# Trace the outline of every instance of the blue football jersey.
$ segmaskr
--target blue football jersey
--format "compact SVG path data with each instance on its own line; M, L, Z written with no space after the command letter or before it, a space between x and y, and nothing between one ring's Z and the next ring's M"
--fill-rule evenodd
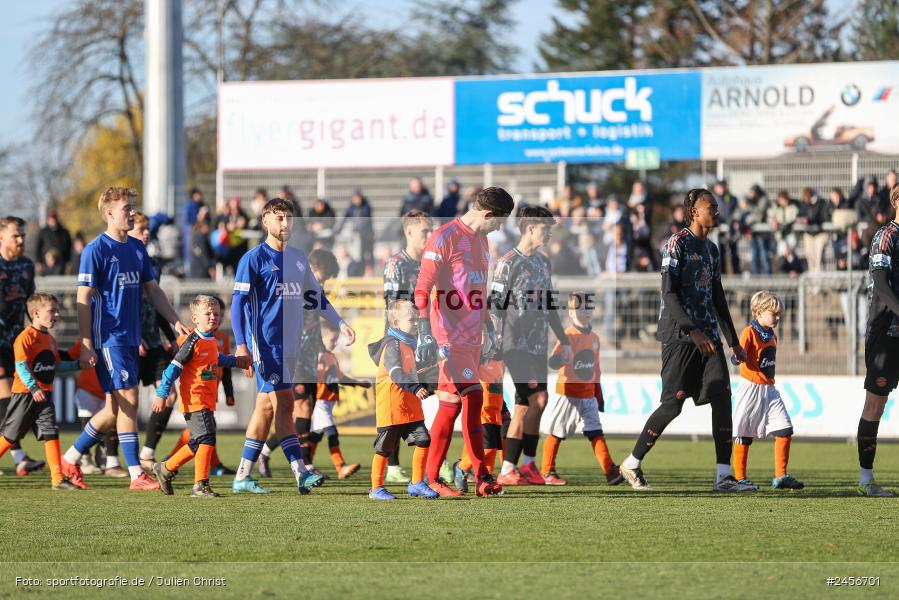
M141 295L143 283L157 279L150 258L143 243L128 236L125 242L120 242L103 233L86 245L81 257L78 279L79 286L93 287L97 293L92 304L92 322L93 340L96 348L111 346L139 346L141 338Z
M341 318L325 296L313 274L303 251L289 246L282 253L263 242L248 252L241 258L235 274L234 295L245 295L249 298L243 316L247 342L255 360L259 360L261 356L274 357L295 357L299 355L299 343L303 331L305 314L311 310L335 325L341 324Z

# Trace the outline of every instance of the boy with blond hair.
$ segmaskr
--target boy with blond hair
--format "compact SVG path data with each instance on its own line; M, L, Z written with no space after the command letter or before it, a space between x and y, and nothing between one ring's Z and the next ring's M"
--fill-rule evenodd
M369 345L369 353L378 367L376 383L376 417L377 437L374 443L375 454L372 462L370 498L374 500L396 500L395 496L384 487L385 470L390 456L403 438L411 446L415 446L413 457L412 481L406 486L409 497L438 498L439 494L430 488L424 480L425 470L431 438L425 424L421 401L429 396L426 386L418 381L415 356L417 316L414 305L409 300L394 300L388 307L388 328L384 338Z
M749 448L754 438L774 437L775 447L775 466L772 486L776 489L804 489L804 484L787 473L790 446L793 433L792 423L779 393L775 386L776 336L774 329L779 322L783 307L781 300L772 292L763 290L754 294L749 302L754 319L740 334L740 344L746 354L746 360L740 366L741 382L734 396L734 430L733 465L735 478L742 484L758 489L746 476Z
M39 292L30 296L26 302L27 313L32 323L17 336L14 342L15 371L13 380L11 401L0 428L0 457L15 445L30 428L38 440L44 442L47 463L50 469L52 488L56 490L76 490L82 487L68 481L62 472L58 429L52 397L53 385L56 370L65 371L77 371L78 363L74 360L61 360L57 342L49 331L59 319L59 303L57 298L50 294Z
M153 464L153 471L162 493L173 495L172 480L179 467L195 457L195 482L191 493L191 497L210 498L219 497L209 486L209 474L216 442L216 424L214 416L218 395L219 369L223 367L248 368L252 362L249 356L236 357L220 353L214 333L221 322L221 309L219 301L215 297L200 294L190 304L191 319L196 327L191 333L178 339L179 351L163 373L161 383L156 389L153 411L158 413L164 409L172 385L180 376L179 393L179 406L191 433L190 441L166 461Z
M594 295L584 291L574 291L568 297L568 311L572 324L565 329L572 351L571 360L565 361L561 353L562 344L557 341L549 360L549 367L560 370L556 386L559 398L547 407L549 435L545 438L541 473L547 485L566 485L567 481L556 474L556 458L561 442L581 428L584 436L589 440L597 460L609 485L618 485L623 479L609 452L602 429L599 413L604 411L604 401L600 381L599 338L589 324L595 306Z
M219 296L214 296L221 310L222 316L219 327L214 332L220 354L231 354L231 344L229 335L220 328L226 318L227 308L223 300ZM235 403L233 381L230 368L221 368L217 370L218 378L221 382L227 407L234 406ZM234 471L223 465L215 448L212 454L212 458L210 474L214 476L233 475ZM190 427L185 427L172 450L167 454L166 459L173 455L190 441L191 437ZM151 425L154 417L161 413L151 412L148 424L148 430ZM173 405L174 394L170 394L165 406ZM152 471L153 464L157 461L153 460L148 470Z

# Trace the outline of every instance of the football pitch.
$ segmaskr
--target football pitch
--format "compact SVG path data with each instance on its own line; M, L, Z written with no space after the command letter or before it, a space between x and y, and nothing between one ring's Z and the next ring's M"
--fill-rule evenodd
M653 492L637 493L626 486L606 487L586 441L579 437L562 443L557 465L568 487L514 487L501 497L426 501L406 498L404 486L387 484L399 500L380 503L367 499L372 438L343 435L344 457L364 466L352 479L328 482L311 495L299 497L280 450L273 459L274 478L262 482L274 491L266 496L230 495L230 477L211 480L222 499L191 499L192 462L175 481L176 496L128 491L123 481L88 475L89 492L53 492L45 471L23 478L8 474L0 478L0 529L5 540L1 598L143 596L147 597L328 598L422 597L427 598L521 598L550 595L555 598L738 597L896 596L899 591L899 545L897 541L899 500L856 497L856 448L844 442L793 442L790 472L808 484L802 492L771 491L772 443L756 442L750 452L749 475L763 490L754 494L728 495L711 492L714 453L712 442L662 439L643 466ZM899 489L899 445L882 444L878 450L877 479L888 488ZM238 434L219 434L219 452L228 465L236 464L243 438ZM621 461L633 444L629 437L608 440L613 457ZM319 452L317 464L333 476L327 452ZM33 457L42 454L32 438L24 442ZM449 455L459 454L462 441L455 437ZM159 446L164 451L175 441L169 433ZM16 577L38 579L41 585L27 584ZM849 583L869 577L862 589ZM401 461L408 464L411 453L404 448Z

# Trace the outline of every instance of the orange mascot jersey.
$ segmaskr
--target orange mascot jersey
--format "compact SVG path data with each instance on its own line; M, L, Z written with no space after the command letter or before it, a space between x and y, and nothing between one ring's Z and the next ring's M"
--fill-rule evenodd
M97 377L95 368L88 368L79 370L76 382L76 387L85 391L96 398L105 398L105 393L101 386ZM68 351L69 356L74 360L78 360L81 348L81 343L76 340Z
M15 339L13 347L15 362L26 362L37 384L43 391L50 392L53 388L56 366L60 359L56 340L50 333L41 331L30 325L22 331ZM12 389L12 393L24 394L30 391L20 378L18 372L15 372Z
M564 330L569 339L573 357L572 363L564 364L560 369L556 389L557 393L566 397L579 398L602 397L600 383L599 338L590 327L583 329L572 325ZM561 349L561 344L557 342L551 354L555 355Z
M184 413L194 412L206 408L215 411L218 395L219 371L218 363L219 359L218 342L214 337L205 338L194 331L187 335L178 338L179 350L173 361L181 370L179 384L179 410Z
M344 378L343 374L340 369L336 356L332 352L326 351L322 353L322 358L318 366L316 398L318 400L335 402L339 400L339 389L338 382Z
M421 401L412 390L423 387L417 380L416 366L413 348L390 336L386 336L375 349L370 346L373 358L377 361L378 367L376 382L376 426L380 428L424 420Z
M740 365L740 376L749 381L758 384L774 384L775 373L776 347L777 339L772 329L769 335L766 331L764 336L767 340L763 339L763 334L756 330L753 326L749 325L741 332L740 343L746 354L746 361Z

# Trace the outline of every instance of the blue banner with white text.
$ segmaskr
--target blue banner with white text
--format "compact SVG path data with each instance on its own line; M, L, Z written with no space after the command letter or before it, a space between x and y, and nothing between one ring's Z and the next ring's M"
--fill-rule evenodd
M628 148L658 148L661 160L687 160L700 158L702 76L698 70L671 73L500 78L455 81L456 123L455 164L551 162L623 162Z

